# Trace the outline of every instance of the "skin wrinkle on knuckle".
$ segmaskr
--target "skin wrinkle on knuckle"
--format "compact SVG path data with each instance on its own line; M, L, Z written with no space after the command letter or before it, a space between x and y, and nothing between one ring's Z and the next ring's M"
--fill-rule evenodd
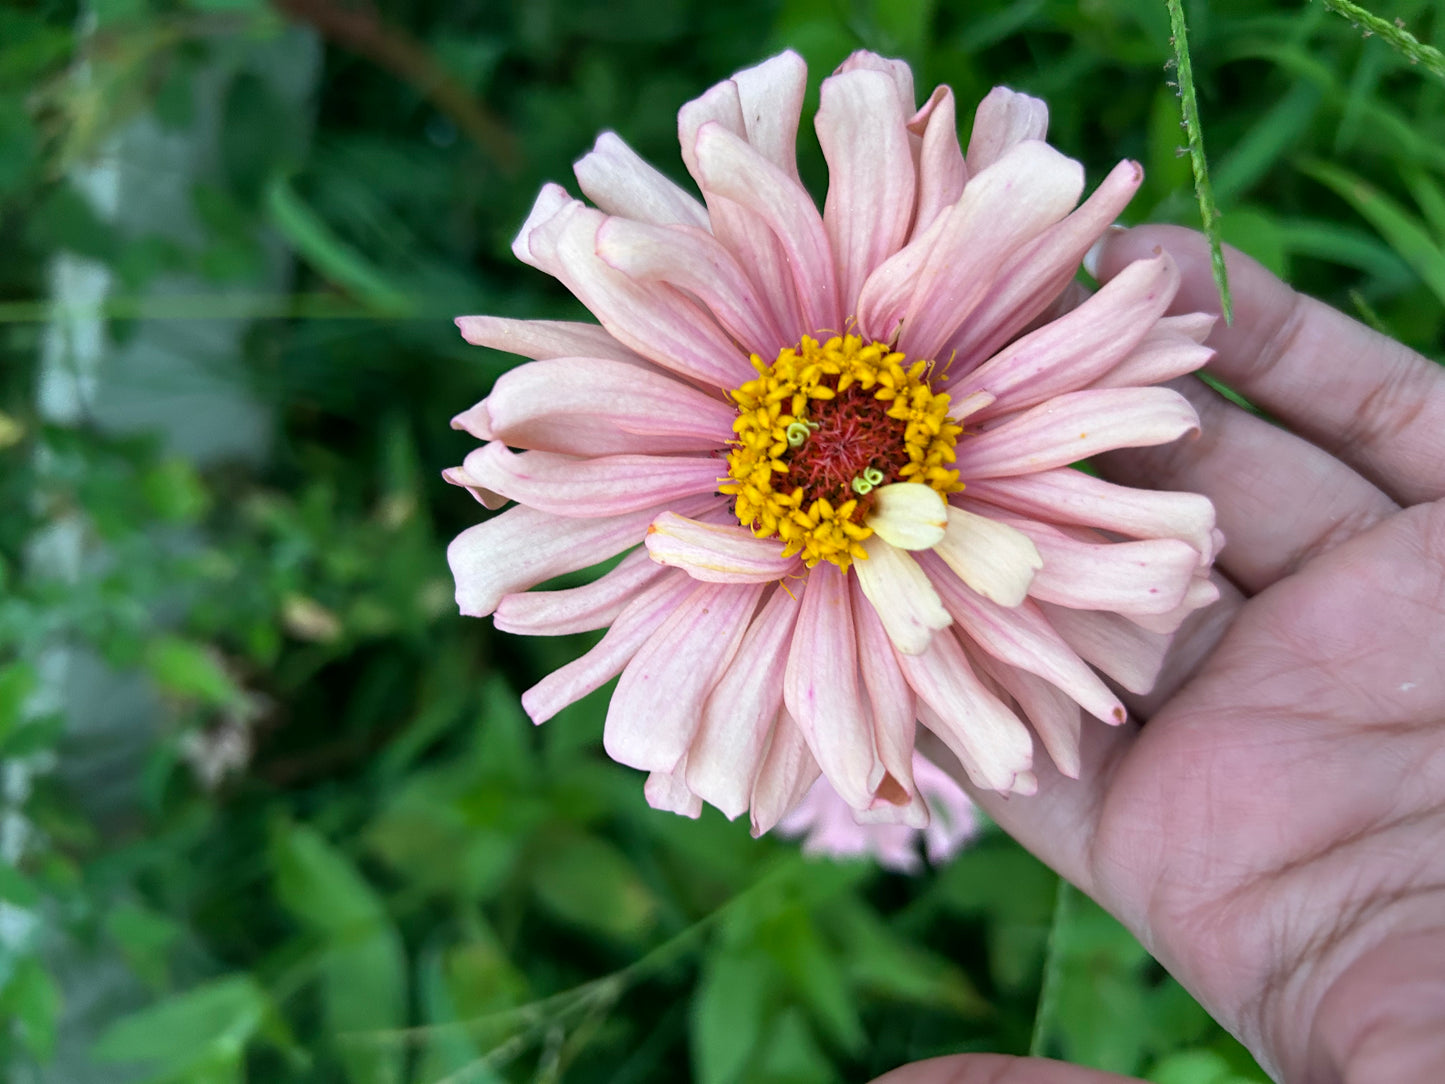
M1218 372L1226 382L1242 386L1265 384L1279 367L1301 349L1313 326L1310 316L1316 302L1271 278L1270 284L1283 292L1284 298L1270 298L1268 315L1241 337L1241 343L1230 345L1227 351L1220 349L1215 358L1205 366L1209 372Z
M1398 441L1400 435L1418 424L1430 403L1428 392L1419 379L1420 371L1410 363L1413 359L1402 350L1394 351L1382 371L1382 378L1369 390L1336 437L1344 454L1359 453L1373 460L1380 450Z

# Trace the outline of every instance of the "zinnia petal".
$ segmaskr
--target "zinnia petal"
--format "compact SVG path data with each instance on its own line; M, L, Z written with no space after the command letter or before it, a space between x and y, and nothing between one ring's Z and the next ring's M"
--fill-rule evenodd
M643 645L697 586L686 577L672 572L634 596L613 622L600 642L584 655L548 675L521 696L522 705L534 723L540 724L618 675Z
M897 483L879 488L874 494L876 504L867 522L869 527L890 544L904 550L931 549L942 540L947 524L947 505L941 496L929 486L906 483Z
M469 454L463 462L464 473L477 484L527 506L559 516L588 517L623 514L677 500L716 492L720 467L716 459L673 456L610 455L590 459L537 450L516 454L497 440Z
M1123 723L1127 714L1118 699L1054 629L1036 603L1026 600L1015 608L1004 608L970 591L934 565L926 565L944 603L960 628L980 649L1004 663L1035 674L1060 688L1093 716L1111 724Z
M543 320L521 320L482 315L457 317L455 322L464 339L472 344L523 356L534 360L567 357L609 358L634 364L649 365L641 356L619 343L600 326L578 322Z
M552 591L528 591L503 596L494 613L494 624L501 631L519 635L567 635L606 627L615 620L633 597L668 571L649 560L645 551L637 550L629 554L613 569L587 585Z
M1081 259L1105 228L1112 224L1143 181L1143 170L1136 162L1126 161L1118 163L1080 207L1017 249L997 271L993 289L973 308L938 354L953 357L960 372L972 368L1028 326L1072 283Z
M558 575L592 566L632 546L662 509L653 508L621 515L586 519L562 517L519 505L463 532L448 547L448 560L457 584L456 598L462 613L471 616L489 616L504 595L526 589Z
M593 150L575 163L574 172L581 190L598 208L607 213L656 225L684 224L704 228L708 226L707 211L698 200L643 159L614 132L603 132L597 139Z
M740 644L763 586L700 584L674 610L627 664L609 706L604 733L604 748L615 761L645 770L674 771L698 728L703 705Z
M857 653L849 587L841 571L829 564L819 564L808 578L785 672L784 695L786 706L805 736L816 760L838 793L855 808L868 807L885 771L877 756L869 723L859 699Z
M1047 135L1049 116L1047 105L1043 101L1004 87L995 87L980 103L976 111L967 153L967 167L970 173L977 173L1000 159L1010 148L1026 140L1042 141Z
M699 730L688 755L687 784L693 793L719 808L730 820L746 810L782 701L782 684L788 651L799 609L797 601L784 590L774 590L751 623L736 655L706 701Z
M954 96L948 87L938 87L910 121L908 125L910 131L921 137L917 171L918 182L917 205L910 237L916 237L926 230L944 209L955 203L961 196L968 173L957 135Z
M993 283L998 270L1010 256L1064 216L1075 205L1083 185L1082 167L1045 144L1029 140L1013 147L997 161L968 179L961 197L918 276L898 340L899 348L915 358L947 357L944 346Z
M867 276L903 244L913 218L915 181L906 125L914 105L900 99L894 81L882 72L856 69L827 78L822 85L815 124L830 178L823 219L838 263L838 281L844 297L855 298Z
M995 397L995 403L976 414L980 421L994 414L1031 407L1066 392L1082 389L1105 377L1141 342L1177 292L1180 274L1167 254L1134 262L1078 308L1024 336L950 386L950 395L957 403L972 393L984 390Z
M794 291L799 300L803 325L814 328L841 327L841 314L833 258L821 216L803 188L744 141L716 122L701 127L696 138L696 154L703 190L711 196L723 197L751 212L766 225L780 245L792 274Z
M970 481L967 497L984 500L1001 508L1049 522L1089 526L1136 538L1179 538L1189 543L1207 564L1213 552L1214 508L1208 499L1196 494L1134 489L1110 483L1076 470L1054 469L1020 476Z
M774 724L763 763L754 782L750 803L752 834L758 836L770 831L787 812L797 805L822 772L800 727L784 707Z
M965 584L980 595L1002 606L1011 607L1019 605L1029 592L1036 575L1044 563L1032 539L1021 531L996 520L951 506L948 510L948 529L934 551Z
M485 417L485 439L503 441L509 445L562 453L602 455L635 452L655 453L713 451L729 439L734 412L724 403L660 373L651 372L613 360L598 358L557 358L521 366L500 376L487 399L474 410Z
M945 633L935 637L926 653L915 656L898 656L899 664L921 702L921 710L933 730L959 759L973 782L980 787L1007 792L1012 789L1019 775L1028 771L1032 764L1032 741L1025 726L1012 711L978 682L955 636Z
M893 645L903 654L919 654L926 649L934 631L947 627L952 621L928 578L909 554L886 541L880 535L863 543L869 559L854 564L859 586L879 619Z
M543 267L562 281L598 318L614 338L665 369L702 384L726 387L747 376L746 356L711 317L680 292L664 284L640 282L608 266L597 253L597 235L607 216L572 200L532 231L529 237L530 251L542 262Z
M853 584L855 622L861 675L871 711L875 747L886 771L885 784L891 779L901 793L885 794L883 786L868 812L876 811L889 820L920 828L927 823L929 813L926 803L920 799L913 775L915 762L916 699L902 672L890 647L890 639L878 615L862 596L861 581Z
M1198 415L1184 397L1170 388L1150 388L1084 390L1060 395L975 436L960 450L959 468L967 477L984 479L1034 473L1062 466L1111 449L1160 445L1199 431Z
M727 583L765 583L779 580L797 571L801 564L796 558L780 556L777 545L755 537L747 530L737 525L701 523L666 511L648 526L645 543L653 560L661 564L681 568L697 580Z

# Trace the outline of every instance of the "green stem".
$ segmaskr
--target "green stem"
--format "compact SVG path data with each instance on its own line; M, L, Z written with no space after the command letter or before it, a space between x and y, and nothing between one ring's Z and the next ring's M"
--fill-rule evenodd
M1181 0L1166 0L1171 26L1171 40L1178 79L1178 94L1203 228L1210 245L1213 275L1220 297L1222 313L1226 323L1232 323L1232 302L1222 250L1218 212L1208 169L1197 102L1185 21Z
M1059 995L1063 980L1063 959L1065 952L1065 931L1072 913L1074 887L1066 880L1060 877L1057 882L1055 903L1046 950L1045 966L1029 1046L1029 1057L1047 1057L1046 1045L1054 1030L1054 1022L1058 1011Z
M1348 19L1363 30L1366 37L1378 36L1385 40L1412 64L1420 64L1439 77L1445 78L1445 55L1439 50L1418 40L1413 34L1406 30L1402 21L1389 21L1348 0L1322 0L1325 7L1336 14Z

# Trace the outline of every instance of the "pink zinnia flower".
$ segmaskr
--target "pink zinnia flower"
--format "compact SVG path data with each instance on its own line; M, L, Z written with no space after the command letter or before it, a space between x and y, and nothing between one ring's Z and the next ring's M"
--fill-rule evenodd
M930 813L929 825L920 830L904 824L859 819L859 814L849 807L825 779L818 778L801 802L780 821L776 830L786 836L803 838L803 853L844 860L870 856L884 868L903 873L917 873L922 865L917 846L921 838L930 864L940 866L956 855L978 832L981 824L976 806L953 777L918 753L913 758L913 780Z
M602 325L465 316L457 322L469 341L537 359L499 377L490 395L453 422L487 443L445 474L488 506L519 505L462 533L449 548L460 608L513 633L555 635L607 627L600 644L523 694L524 708L539 723L620 673L603 738L612 758L647 772L651 804L696 816L703 800L765 832L802 799L820 772L852 809L920 828L929 818L912 770L916 722L935 732L979 788L1031 794L1035 735L1063 773L1076 775L1081 712L1118 724L1126 712L1104 677L1139 692L1154 681L1170 632L1216 594L1206 575L1218 542L1211 504L1202 496L1123 489L1069 466L1106 449L1160 444L1198 430L1196 413L1176 391L1150 386L1201 366L1207 316L1163 317L1179 279L1167 255L1136 263L1073 309L1064 302L1081 259L1139 186L1140 166L1121 162L1082 205L1083 168L1043 142L1048 113L1041 101L998 87L979 105L966 154L956 136L953 93L941 86L917 109L908 66L860 51L823 82L815 124L831 176L821 215L799 180L793 151L807 74L801 58L787 52L714 87L678 114L683 161L703 194L700 202L607 132L575 168L592 208L548 184L513 246L518 258L560 279ZM632 551L589 587L527 593L535 584Z

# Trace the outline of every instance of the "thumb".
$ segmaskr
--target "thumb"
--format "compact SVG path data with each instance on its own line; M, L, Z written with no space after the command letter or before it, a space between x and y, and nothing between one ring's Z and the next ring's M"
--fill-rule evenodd
M1017 1057L993 1054L965 1054L942 1057L906 1065L874 1080L873 1084L1144 1084L1137 1079L1045 1059Z

